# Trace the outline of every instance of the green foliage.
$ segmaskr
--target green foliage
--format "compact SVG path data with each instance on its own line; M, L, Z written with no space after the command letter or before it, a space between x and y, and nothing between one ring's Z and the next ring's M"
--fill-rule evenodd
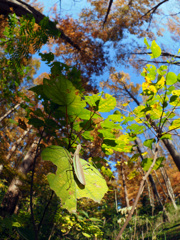
M57 167L56 174L51 173L47 176L51 189L55 191L56 195L60 197L61 201L62 207L67 209L70 212L76 212L76 205L77 199L85 197L93 199L95 201L100 202L102 198L108 189L106 183L104 179L96 168L89 164L84 160L80 158L81 164L82 164L86 182L86 185L84 186L79 182L75 175L70 153L65 149L61 147L57 146L50 146L43 150L42 155L42 160L50 161L54 163Z
M176 87L177 82L180 81L180 75L168 71L168 66L163 65L158 68L151 64L147 64L141 75L146 79L142 85L142 94L144 102L127 114L116 109L117 105L116 98L108 94L100 93L89 95L85 93L81 83L80 72L75 68L54 60L56 60L52 52L44 54L40 53L41 58L51 69L49 79L44 78L42 85L35 86L28 89L36 95L33 101L26 97L27 102L21 105L24 110L28 124L32 125L35 134L41 141L39 147L43 150L41 156L43 161L48 161L54 164L49 167L47 162L47 169L42 165L43 173L47 174L48 184L44 178L41 184L32 184L34 188L33 204L35 220L34 225L38 225L39 237L45 240L53 228L57 230L54 239L67 239L66 236L75 239L93 238L114 239L127 216L120 217L115 209L113 195L113 204L108 205L108 199L104 204L101 200L108 189L105 180L97 169L83 159L79 159L85 176L86 184L81 184L71 155L69 151L73 151L78 142L82 144L85 157L90 155L87 149L97 140L100 148L104 153L102 158L98 151L94 158L98 161L98 167L107 178L111 179L113 174L109 167L104 166L104 156L116 153L128 153L129 160L127 161L130 171L128 175L129 181L139 174L134 166L141 159L139 166L147 172L152 164L153 158L143 156L154 150L155 143L162 139L172 139L173 130L180 129L180 121L176 111L180 105L180 92ZM4 38L0 40L1 47L6 44L1 60L3 68L2 80L3 98L10 102L17 95L16 91L24 80L31 81L28 64L23 63L24 59L29 60L35 51L39 51L42 45L48 42L48 37L58 37L59 33L55 27L55 23L50 23L47 17L41 22L39 27L36 26L35 21L31 16L18 18L13 14L8 17L8 25L4 33ZM0 219L0 229L7 240L10 236L15 239L20 236L27 239L33 238L33 223L29 224L32 212L26 210L29 206L29 195L22 204L18 217ZM89 198L99 203L93 210L91 206L85 206L90 211L81 209L77 214L67 213L65 209L75 213L77 209L77 199ZM158 58L161 54L161 49L154 40L150 46L145 38L144 43L151 51L150 58ZM146 152L137 153L135 141L139 138L143 139ZM50 206L48 197L50 193L49 185L60 199L61 209L58 198L54 197ZM133 228L135 224L135 217L134 217L124 235L125 240L128 233L133 234ZM159 156L153 168L156 170L163 165L164 157ZM153 135L145 139L143 133L150 129ZM107 113L111 111L115 111L106 118L101 117L101 113ZM42 225L44 206L48 206L45 210L47 215ZM2 187L1 198L4 193L5 185L2 181ZM10 120L11 124L17 125L15 120ZM18 233L14 233L13 229L18 229ZM47 147L50 140L52 145ZM125 103L123 107L129 105ZM45 187L41 189L44 183Z

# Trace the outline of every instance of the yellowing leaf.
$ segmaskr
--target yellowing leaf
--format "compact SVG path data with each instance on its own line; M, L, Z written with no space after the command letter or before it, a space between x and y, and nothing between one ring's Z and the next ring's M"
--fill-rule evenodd
M173 90L172 93L174 95L180 96L180 90Z
M157 82L157 86L161 88L165 85L165 79L163 75L160 80Z
M121 105L124 106L124 107L128 105L130 103L125 103Z
M169 130L178 129L180 128L180 117L179 119L175 119L171 124L171 126L169 126Z

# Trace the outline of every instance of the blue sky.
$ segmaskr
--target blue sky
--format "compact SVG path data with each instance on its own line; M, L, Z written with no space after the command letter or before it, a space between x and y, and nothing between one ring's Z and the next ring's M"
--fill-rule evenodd
M37 1L43 3L44 7L44 14L48 16L52 15L51 14L51 8L55 5L53 4L57 4L57 8L60 13L64 16L68 15L72 15L73 18L78 18L78 16L82 9L91 5L86 1L88 0L39 0ZM123 71L127 73L131 76L131 81L135 83L142 83L143 79L139 73L130 66L129 68L125 68L125 67L119 64L118 64L114 67L119 71ZM178 0L171 0L170 3L166 3L162 5L163 11L164 9L167 14L169 9L174 13L178 12L178 11L175 4ZM164 37L158 37L157 42L157 43L161 42L165 45L169 44L172 39L170 39L170 35L167 30ZM98 77L94 76L96 78L97 82L105 80L107 80L108 76L109 76L109 72L105 71L102 75ZM49 72L47 64L41 63L41 67L36 76L43 72ZM164 16L163 15L160 19L159 24L160 22L159 27L161 27L161 24L168 19ZM113 49L111 50L110 51L110 58L113 59L109 62L113 62L115 53ZM179 43L173 42L174 43L170 46L175 49L176 52L178 49ZM139 39L139 42L141 42L143 47L143 39ZM44 46L42 50L46 50L48 49ZM124 41L128 41L129 37L128 39L122 40ZM172 71L176 71L176 67L175 69L172 69ZM108 0L107 2L107 8L108 6ZM133 36L129 36L130 38ZM61 4L61 9L60 7Z

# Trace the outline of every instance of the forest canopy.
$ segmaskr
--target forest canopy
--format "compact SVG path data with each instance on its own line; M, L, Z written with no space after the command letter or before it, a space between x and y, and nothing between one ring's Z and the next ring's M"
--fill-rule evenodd
M175 239L179 237L180 223L179 211L180 207L180 151L179 147L180 125L179 111L180 101L180 50L177 45L180 35L180 13L177 9L180 4L178 0L151 1L101 0L88 0L88 7L81 10L78 17L62 14L63 2L51 6L51 18L45 15L41 1L0 0L0 97L0 150L1 154L0 169L0 200L0 229L3 239L123 239Z

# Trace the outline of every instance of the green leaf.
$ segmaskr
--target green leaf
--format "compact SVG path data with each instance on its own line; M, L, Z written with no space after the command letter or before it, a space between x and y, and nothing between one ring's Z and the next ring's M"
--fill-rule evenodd
M54 59L54 54L51 52L47 53L39 53L40 57L41 55L41 60L44 61L48 61L45 63L50 64L50 61L51 63Z
M138 153L134 154L128 161L128 165L129 164L133 162L137 162L139 158L140 154Z
M66 79L65 76L61 75L60 76L54 79L45 79L44 77L43 86L43 90L47 97L49 97L53 102L58 104L62 106L58 108L62 111L68 114L69 115L78 115L86 105L85 101L82 101L80 96L78 92L69 80Z
M39 97L39 94L42 98L47 99L47 97L44 93L43 89L43 85L38 85L36 86L29 89L29 90L35 92Z
M161 48L156 44L155 40L153 40L151 46L151 48L152 54L150 54L151 58L158 58L161 54Z
M94 94L91 96L85 96L85 100L89 105L91 107L95 107L96 112L97 111L99 106L99 104L101 97L102 93L97 93L99 94Z
M167 72L166 79L166 84L168 85L172 85L177 82L177 77L175 73L171 72L169 72L168 74Z
M40 119L33 117L35 118L31 117L33 118L29 119L28 124L30 124L34 126L35 128L39 128L45 125L44 121Z
M115 122L121 122L125 119L123 117L124 115L119 112L118 114L118 111L115 111L112 115L108 115L108 118L106 118Z
M151 64L147 64L146 67L147 65L147 72L148 70L147 77L150 78L151 80L155 80L157 74L156 67L155 66Z
M159 69L157 69L157 73L162 76L162 75L166 74L167 71L166 71L168 67L166 65L162 65L162 67L161 65Z
M109 177L110 179L113 175L113 174L111 170L110 169L103 166L102 165L101 170L103 174L104 175Z
M101 112L108 112L112 110L116 107L116 98L109 94L105 94L105 99L102 98L100 99L98 111Z
M56 165L57 169L56 174L49 173L47 177L51 188L61 200L62 207L67 209L70 212L76 212L77 199L85 197L90 198L99 203L104 195L108 190L106 183L104 179L97 169L89 164L84 160L80 159L83 169L86 181L86 185L82 186L78 181L74 175L73 168L71 161L71 156L69 152L63 148L59 146L50 146L43 150L41 155L42 159L46 161L50 161Z
M171 124L169 127L169 130L178 129L180 128L180 117L179 119L175 119Z
M113 133L112 134L110 129L98 129L98 132L102 134L102 137L107 138L114 138L115 137Z
M124 125L125 124L129 123L129 122L134 120L136 118L134 117L126 117L122 124Z
M148 50L149 48L150 50L150 46L149 43L148 43L146 38L144 38L144 42L146 45Z
M119 125L121 124L117 124L112 121L108 119L106 119L101 123L101 127L103 128L116 129L121 129L123 128Z
M156 142L156 140L154 138L152 139L145 140L143 144L145 144L143 145L149 148L152 149L152 144Z
M139 134L142 133L145 129L145 127L143 126L141 126L137 124L132 124L126 128L130 130L135 134Z
M167 93L165 94L170 95L171 94L174 89L175 91L175 87L173 86L169 86L171 87L167 88Z
M172 135L167 133L168 134L163 134L161 138L159 139L171 139L172 141Z
M88 213L82 210L79 210L78 212L83 215L87 218L89 219L89 217Z
M177 81L179 81L180 83L180 72L177 76Z
M174 95L170 97L170 102L169 103L173 106L180 106L180 97L176 96L178 95Z
M94 222L102 222L102 220L97 218L92 218L94 217L88 219L91 221Z
M92 134L91 136L91 131L85 131L85 132L81 134L84 138L88 140L92 140L93 142L94 138Z
M153 159L151 158L147 158L143 159L143 160L141 164L142 167L144 171L148 171L153 161ZM154 166L153 169L156 170L161 167L163 166L162 163L165 159L164 157L159 157L159 159L158 157Z
M88 234L84 232L81 233L87 238L91 238L91 235Z

